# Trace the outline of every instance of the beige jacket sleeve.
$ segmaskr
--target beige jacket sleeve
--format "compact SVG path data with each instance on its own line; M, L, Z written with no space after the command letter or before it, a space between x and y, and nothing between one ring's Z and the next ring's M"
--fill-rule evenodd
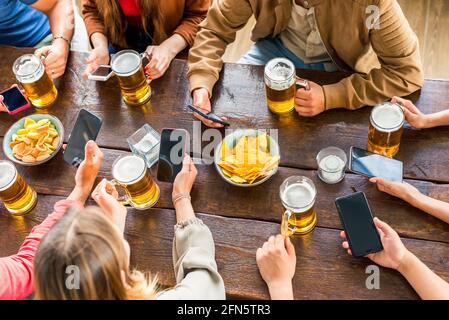
M217 265L215 259L215 244L211 233L208 227L200 220L195 218L176 225L173 246L173 260L177 285L173 288L163 292L156 299L165 300L221 300L225 299L225 289L223 280L218 272Z
M420 89L424 81L421 63L418 38L412 30L397 1L385 0L379 0L380 11L379 28L370 30L370 37L372 48L377 55L381 65L381 69L373 69L368 75L354 74L335 84L324 86L326 102L326 109L340 108L357 109L366 105L372 106L382 101L388 100L395 96L406 96Z
M226 1L214 1L208 13L207 17L199 26L199 30L193 46L189 53L189 61L188 76L190 84L190 90L192 91L198 88L206 88L212 97L212 90L219 77L219 73L223 65L222 57L228 44L232 43L235 39L237 31L244 27L253 13L250 5L247 0L228 0Z

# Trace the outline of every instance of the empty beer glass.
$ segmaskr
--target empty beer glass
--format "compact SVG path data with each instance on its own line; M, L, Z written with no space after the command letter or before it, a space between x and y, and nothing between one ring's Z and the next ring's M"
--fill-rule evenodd
M146 79L142 63L142 55L133 50L124 50L115 54L111 62L111 66L112 70L117 77L121 90L123 99L128 105L135 106L144 104L150 100L151 96L151 88Z
M285 180L280 187L280 198L285 209L282 217L281 230L281 234L288 236L295 236L307 234L315 228L317 222L317 218L315 208L316 189L313 183L309 178L300 176L292 176Z
M368 134L368 151L383 155L389 157L394 157L399 151L405 117L403 110L398 104L388 102L375 106L371 113L370 120L370 124Z
M47 74L40 58L33 54L27 54L17 58L13 65L13 71L17 79L20 83L31 103L38 108L43 108L51 106L56 101L58 94L58 92L53 82Z
M0 160L0 201L2 201L9 212L14 215L22 215L27 213L33 209L37 202L37 195L34 189L28 185L17 171L12 162Z

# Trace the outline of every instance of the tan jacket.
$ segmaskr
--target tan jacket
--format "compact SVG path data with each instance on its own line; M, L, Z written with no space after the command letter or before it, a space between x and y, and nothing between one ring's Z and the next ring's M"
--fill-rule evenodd
M395 95L404 96L414 92L423 86L423 76L418 41L396 0L308 0L310 5L315 7L317 25L323 42L331 58L341 70L355 72L354 74L336 84L324 86L326 109L339 108L356 109L364 105L374 105ZM188 75L192 92L196 88L204 87L211 93L214 85L218 79L223 63L221 58L227 45L233 42L237 31L243 27L251 16L255 16L257 22L252 32L252 40L256 41L263 38L277 36L287 27L292 11L292 0L221 0L214 1L205 21L201 23L194 45L190 51ZM366 25L372 13L366 13L369 5L377 6L379 10L378 29L368 29Z

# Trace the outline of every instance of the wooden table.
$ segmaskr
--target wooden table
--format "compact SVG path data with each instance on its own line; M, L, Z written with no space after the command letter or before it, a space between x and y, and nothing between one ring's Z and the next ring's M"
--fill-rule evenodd
M214 93L213 102L215 112L229 117L233 128L279 128L279 141L282 157L280 170L271 180L258 187L243 189L226 184L219 176L213 166L198 165L199 175L192 194L194 209L211 229L216 243L216 255L219 269L224 279L229 298L269 299L266 287L259 274L255 260L255 251L271 235L278 233L282 209L278 194L279 186L286 177L293 175L305 175L315 182L318 192L316 207L318 214L318 226L310 236L294 240L298 257L297 270L294 280L294 291L296 299L414 299L418 297L398 272L381 268L380 290L366 290L366 267L371 264L368 260L349 257L342 248L338 233L341 227L333 202L336 197L348 194L355 190L365 192L376 215L390 224L399 232L407 247L443 278L449 281L449 226L392 197L381 193L364 178L348 173L344 181L336 185L325 185L317 179L315 156L320 149L332 145L348 150L351 145L362 147L366 146L370 107L358 111L332 110L312 119L301 118L295 113L281 118L267 111L261 67L227 64ZM186 77L186 61L175 60L163 78L152 83L154 94L151 105L136 108L128 107L122 102L116 79L103 83L82 80L81 74L85 64L86 54L72 53L65 76L57 83L60 94L58 102L49 111L61 120L67 132L71 131L78 112L82 107L103 117L104 125L97 141L105 153L105 160L99 175L109 177L112 161L129 150L125 139L146 122L159 131L165 127L185 128L192 133L192 118L185 106L190 99ZM175 216L170 197L172 187L160 182L161 198L156 208L143 212L130 209L127 220L126 237L132 247L132 265L140 269L158 273L163 285L171 286L175 284L171 256L171 246ZM54 203L68 195L72 187L75 169L66 164L60 154L51 161L38 167L17 167L25 178L40 193L37 208L29 215L19 218L10 217L2 206L0 217L0 256L13 254L33 226L41 222L51 210ZM404 161L406 179L425 193L449 202L449 127L419 131L406 127L398 159ZM426 81L423 92L412 97L424 112L433 112L449 108L449 82ZM14 60L20 55L31 50L0 47L0 88L5 88L15 82L11 69ZM338 81L344 74L300 71L298 75L324 84ZM0 115L0 142L9 127L20 118L35 111L31 110L16 116Z

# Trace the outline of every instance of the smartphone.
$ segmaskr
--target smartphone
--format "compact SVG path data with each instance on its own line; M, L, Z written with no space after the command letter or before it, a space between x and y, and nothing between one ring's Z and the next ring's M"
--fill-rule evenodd
M189 139L189 135L187 131L183 129L163 129L161 135L161 139L157 175L157 180L165 182L174 182L176 176L182 169L184 156L187 150L187 146Z
M358 257L363 257L371 253L375 253L383 250L383 248L379 234L373 220L372 213L367 200L366 195L362 192L358 192L348 196L337 198L335 202L342 224L346 233L346 236L353 256Z
M225 127L227 127L231 125L229 123L224 121L218 116L212 112L207 113L207 111L201 109L189 104L187 107L193 112L198 114L204 118L216 123L223 125Z
M111 77L113 74L112 68L110 66L106 65L100 65L93 73L88 75L88 79L96 81L106 81L111 78Z
M78 167L80 163L84 160L85 154L85 146L89 140L96 140L102 125L102 119L90 112L82 108L79 113L73 129L70 135L68 142L67 147L64 153L64 160L71 165Z
M12 115L16 114L26 109L31 107L31 105L21 91L17 86L14 86L0 93L3 97L3 103L5 106L9 114Z
M350 152L350 157L349 168L352 172L369 177L380 177L390 181L398 182L402 182L403 178L403 162L383 156L355 147L351 147Z

